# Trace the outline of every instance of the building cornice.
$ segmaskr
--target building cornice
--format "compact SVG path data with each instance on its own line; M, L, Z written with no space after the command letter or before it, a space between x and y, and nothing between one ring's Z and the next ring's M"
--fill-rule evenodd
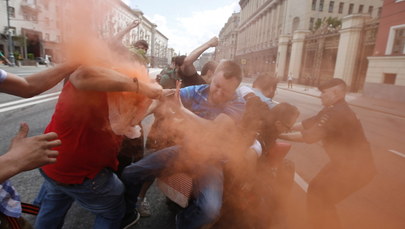
M370 56L366 58L369 60L373 60L390 61L404 61L405 59L405 55L396 55L394 56Z
M278 5L280 1L284 1L282 0L272 0L265 2L261 7L256 10L256 12L252 13L252 15L239 26L239 30L241 31L242 30L258 18L262 16L262 14L273 7L274 6Z

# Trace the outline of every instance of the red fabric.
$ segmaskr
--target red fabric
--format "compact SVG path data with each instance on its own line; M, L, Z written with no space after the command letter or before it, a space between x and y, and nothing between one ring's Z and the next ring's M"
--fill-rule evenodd
M56 181L67 184L81 184L85 178L94 178L97 173L104 168L109 167L116 170L118 165L117 154L119 150L122 139L122 137L115 135L111 130L108 115L108 111L107 94L103 92L85 91L76 90L73 85L68 82L63 89L58 101L52 118L44 133L52 132L56 132L61 140L62 145L53 149L60 151L56 163L44 166L42 168L46 175Z

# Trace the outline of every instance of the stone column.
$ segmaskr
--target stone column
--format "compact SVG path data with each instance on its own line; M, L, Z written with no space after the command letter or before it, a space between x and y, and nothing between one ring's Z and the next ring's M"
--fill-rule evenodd
M281 35L280 37L279 35L278 51L276 63L276 77L283 79L284 77L284 72L286 67L286 63L288 47L288 43L290 39L290 36L288 35Z
M303 51L304 47L304 43L306 35L311 31L308 30L296 30L294 33L292 42L292 46L290 60L289 68L288 73L292 73L294 79L298 79L300 77L300 73L302 61Z
M342 19L342 29L338 32L340 32L340 37L335 68L334 73L334 78L340 78L344 80L350 88L353 79L356 65L356 61L359 54L359 48L361 40L361 32L364 24L370 17L369 15L357 14L347 16Z
M270 12L271 11L267 10L265 16L266 14L265 19L265 25L264 30L265 28L264 35L264 41L267 45L269 43L270 39L269 29L270 25Z

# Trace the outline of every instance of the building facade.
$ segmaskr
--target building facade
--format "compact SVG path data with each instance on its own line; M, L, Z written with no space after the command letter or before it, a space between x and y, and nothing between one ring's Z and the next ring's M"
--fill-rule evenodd
M372 18L377 18L381 12L382 0L345 0L339 1L317 0L240 0L239 3L241 7L236 59L242 64L246 75L253 74L260 72L268 72L280 78L285 79L289 72L293 72L294 78L299 79L302 65L302 51L304 47L304 41L307 36L316 31L323 25L333 26L338 27L343 17L354 14L361 14L368 15Z
M108 38L113 36L122 30L135 20L140 20L141 24L123 37L123 45L129 46L133 44L136 40L143 39L149 43L148 57L152 60L151 64L152 66L165 64L167 59L168 38L156 29L157 26L146 18L141 11L132 9L125 4L120 0L88 0L84 1L70 0L57 1L53 0L8 0L0 2L0 32L1 36L0 43L0 51L8 57L10 48L17 58L22 60L33 59L47 55L52 56L52 60L57 62L63 60L63 55L60 49L60 44L76 35L70 31L77 31L81 24L87 29L97 33L100 38ZM81 9L89 15L85 17L85 21L80 21L80 18L75 18L69 17L77 11L78 4L80 4ZM79 33L89 33L90 31L83 30ZM13 39L8 39L10 34Z
M57 1L43 0L9 0L0 2L0 10L1 14L0 21L0 31L1 35L0 44L0 51L8 57L10 56L10 48L16 60L31 59L38 57L47 55L54 56L58 51L57 44L61 42L61 34L59 28L61 21L57 18L61 11ZM10 35L12 38L8 39Z
M194 64L195 68L196 66L197 71L201 71L203 67L208 61L213 60L217 60L214 57L214 53L212 52L206 52L202 54L197 60Z
M405 1L401 0L385 0L384 3L378 30L377 39L373 55L368 58L369 62L364 90L364 94L370 97L394 100L395 101L405 102Z
M229 18L227 22L221 30L218 37L219 37L219 45L216 47L215 52L215 60L220 61L218 60L225 59L235 59L237 44L238 30L240 15L239 13L233 13L231 17Z

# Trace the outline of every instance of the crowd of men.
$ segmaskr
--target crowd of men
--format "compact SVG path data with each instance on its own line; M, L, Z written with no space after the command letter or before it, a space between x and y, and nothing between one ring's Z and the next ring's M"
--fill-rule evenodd
M160 74L159 82L131 76L107 63L93 64L71 63L61 64L48 70L23 78L0 69L0 91L23 97L31 97L49 89L63 79L67 79L58 100L52 117L43 134L27 138L28 126L24 123L9 147L9 151L0 156L1 198L0 212L2 225L10 218L21 218L21 209L18 196L8 179L18 173L37 168L45 179L34 203L40 207L34 226L39 229L62 228L66 214L74 201L96 215L94 228L128 228L139 220L140 215L147 216L151 214L145 194L155 178L178 172L188 173L193 180L192 197L188 206L176 215L176 228L200 228L215 224L223 210L224 201L230 193L224 192L229 179L250 182L246 175L253 177L262 171L257 169L272 149L278 138L309 143L322 141L330 161L309 184L308 195L308 212L313 228L340 228L335 205L370 182L375 172L372 154L360 123L345 101L346 85L342 79L332 79L319 86L323 108L318 114L298 123L299 111L295 106L287 103L277 104L272 100L277 86L277 79L267 74L259 75L252 87L240 86L242 79L242 70L238 63L231 60L207 63L200 76L193 64L204 51L218 45L218 39L214 37L187 55L174 57L171 66ZM139 68L146 67L148 44L144 41L137 41L129 50L126 57L137 63ZM139 131L140 122L151 112L156 117L150 136L143 136ZM140 137L147 137L146 149L153 152L143 157L144 145ZM140 24L135 21L123 34ZM266 225L254 224L259 228Z

